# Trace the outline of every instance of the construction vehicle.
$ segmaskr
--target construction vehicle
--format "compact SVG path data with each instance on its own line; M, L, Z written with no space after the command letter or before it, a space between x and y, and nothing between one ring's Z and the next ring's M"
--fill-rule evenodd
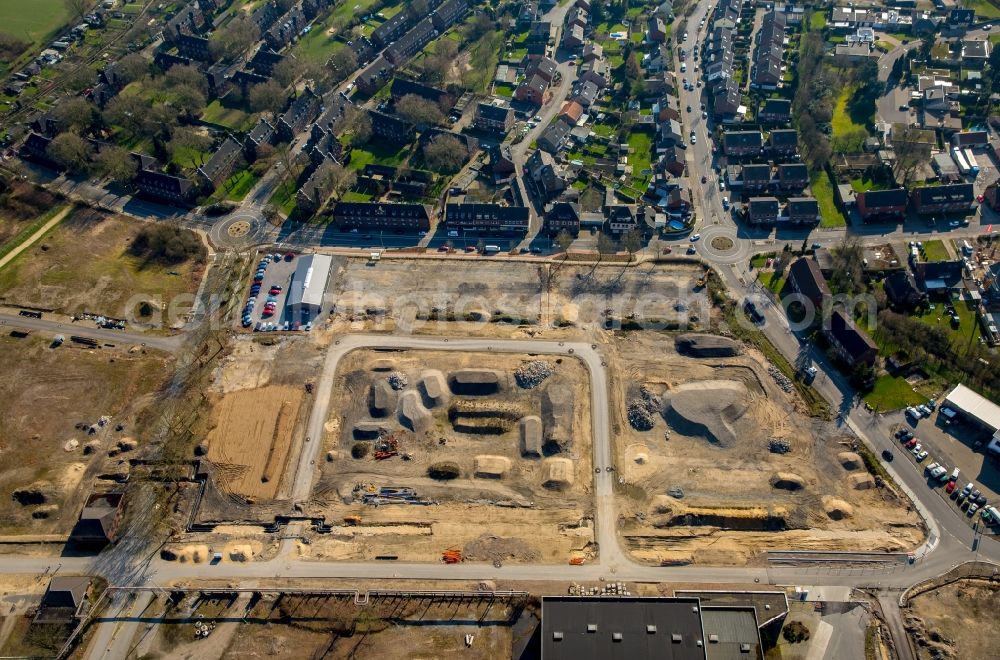
M456 548L452 548L445 551L442 556L443 562L449 564L453 564L460 563L463 559L462 555L461 550Z

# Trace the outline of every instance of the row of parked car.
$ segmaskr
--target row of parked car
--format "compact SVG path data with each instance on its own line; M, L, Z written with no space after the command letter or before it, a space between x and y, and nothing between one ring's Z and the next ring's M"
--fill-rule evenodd
M244 328L253 325L252 313L255 308L258 296L262 293L263 283L268 265L282 260L291 261L294 257L293 252L283 255L275 253L264 255L259 262L253 280L247 302L243 310L242 323ZM266 319L274 315L277 310L278 295L283 291L281 285L272 285L268 290L261 316ZM254 330L260 330L261 323L258 323ZM282 329L288 330L290 328L286 327Z
M968 482L962 489L957 488L961 469L956 467L950 471L943 465L936 462L930 462L924 470L931 480L945 485L945 491L968 516L973 517L978 511L985 523L991 525L1000 525L1000 512L993 506L989 505L988 500L983 492L975 487L974 483ZM911 452L919 463L928 458L929 452L923 448L918 439L909 429L901 429L896 432L896 436L905 448Z

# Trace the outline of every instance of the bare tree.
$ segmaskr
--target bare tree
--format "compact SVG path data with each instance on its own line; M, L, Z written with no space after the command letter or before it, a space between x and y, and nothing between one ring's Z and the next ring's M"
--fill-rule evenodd
M406 94L396 102L395 107L397 114L419 127L424 127L438 124L443 120L444 116L438 104L415 94Z
M423 149L424 160L430 169L439 173L453 173L458 171L468 158L468 151L465 145L458 139L449 135L438 135L427 142Z
M82 21L84 17L89 11L92 4L92 0L63 0L63 4L67 11L74 21Z
M249 90L249 99L250 105L255 111L272 113L272 115L276 114L282 110L285 104L287 98L283 87L277 82L272 80L256 85Z
M328 61L328 65L334 77L338 81L343 81L353 72L358 68L358 62L356 54L350 47L345 46L333 52Z
M112 145L100 150L94 158L96 168L99 173L119 183L127 183L135 177L138 167L136 161L126 149Z
M338 120L336 130L345 133L349 136L350 145L357 146L367 143L371 137L372 131L371 119L367 111L363 110L352 104L347 105L344 112Z
M59 123L61 129L78 133L87 130L97 121L98 115L96 106L82 97L78 96L63 100L53 108L52 115Z
M72 133L61 133L47 146L47 155L54 161L71 172L81 172L86 170L91 150L90 144L80 137Z
M898 129L894 126L892 138L892 145L896 160L893 166L893 173L896 180L899 184L904 186L908 184L921 164L927 160L928 152L927 145L919 141L923 131L913 127L906 126Z

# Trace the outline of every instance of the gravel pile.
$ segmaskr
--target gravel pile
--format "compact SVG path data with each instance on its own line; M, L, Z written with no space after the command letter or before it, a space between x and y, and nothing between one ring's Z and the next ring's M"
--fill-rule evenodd
M791 445L787 440L775 439L771 439L769 442L769 450L773 453L778 453L783 454L791 451Z
M629 422L636 430L643 431L648 431L654 427L656 415L660 409L662 404L658 396L649 391L644 385L640 390L640 396L630 401L627 407L627 411Z
M394 390L403 390L408 384L408 379L402 372L394 371L387 376L387 381Z
M526 389L530 389L537 386L553 373L552 365L546 361L538 360L524 363L516 369L514 373L516 382L519 387Z
M674 486L670 488L666 491L669 496L677 499L681 499L684 497L684 493L681 487Z
M791 392L793 388L793 384L791 380L784 375L776 366L768 366L768 372L779 386L786 392Z

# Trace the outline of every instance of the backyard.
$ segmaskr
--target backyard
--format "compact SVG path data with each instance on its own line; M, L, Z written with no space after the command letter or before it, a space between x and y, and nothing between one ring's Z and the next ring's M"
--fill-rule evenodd
M812 192L818 203L821 216L820 227L842 227L846 225L846 218L836 204L834 196L834 186L826 170L812 173L810 180L810 185Z
M214 124L240 132L250 131L255 122L255 115L249 113L247 109L235 103L230 99L231 95L212 101L205 109L201 118L205 122Z
M359 172L367 165L372 163L389 166L398 166L406 160L408 153L407 146L399 147L375 138L362 146L352 148L348 168Z
M924 260L929 262L940 261L946 261L951 258L943 242L937 239L922 241L925 259Z

